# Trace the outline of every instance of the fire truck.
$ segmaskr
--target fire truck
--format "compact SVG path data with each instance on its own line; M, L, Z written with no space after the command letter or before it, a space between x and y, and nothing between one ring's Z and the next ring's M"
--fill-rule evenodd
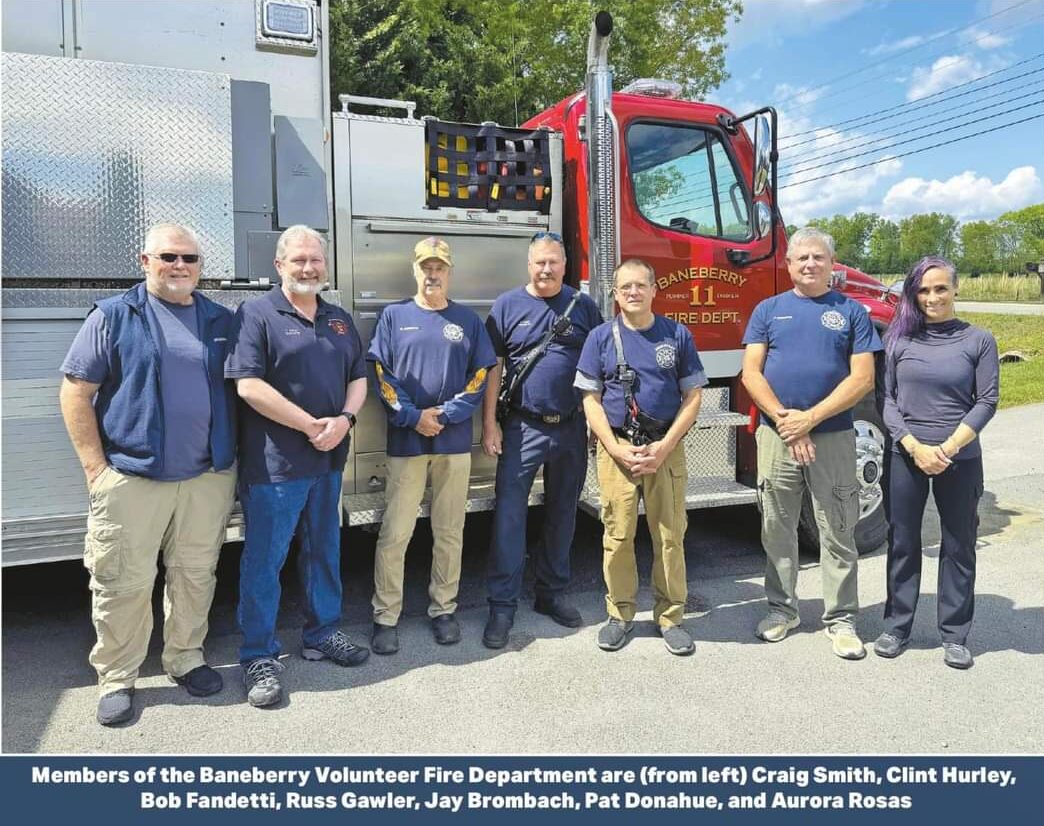
M417 114L414 103L347 94L330 100L328 0L227 0L220 2L85 0L4 0L3 25L3 565L79 558L88 507L83 475L62 424L57 402L61 358L94 301L124 290L141 277L136 257L148 225L173 220L193 226L202 241L205 294L231 307L275 283L274 246L281 229L302 222L326 234L331 280L327 298L349 309L366 344L383 307L414 293L410 253L417 239L437 234L451 242L455 260L452 299L484 315L499 294L524 282L527 246L536 231L563 235L571 281L594 296L606 317L612 315L611 271L622 258L640 257L654 266L658 290L653 309L691 329L710 380L700 418L686 439L689 508L755 504L755 453L751 431L751 401L740 385L741 338L751 311L760 300L790 288L784 257L787 241L776 198L776 116L769 107L739 117L719 106L682 100L671 84L650 79L614 92L609 56L612 19L600 12L591 28L586 87L518 127L451 123ZM344 478L344 520L351 525L379 524L384 510L385 414L373 393L356 426ZM879 546L885 533L880 481L885 434L872 396L856 408L861 517L856 537L862 551ZM838 267L835 286L860 301L880 328L890 321L894 303L884 286L851 268ZM476 416L469 511L492 509L495 461L482 453ZM597 516L599 495L592 469L579 505ZM802 535L814 543L816 525L807 506ZM241 538L242 522L234 513L227 538ZM530 503L544 500L539 479Z

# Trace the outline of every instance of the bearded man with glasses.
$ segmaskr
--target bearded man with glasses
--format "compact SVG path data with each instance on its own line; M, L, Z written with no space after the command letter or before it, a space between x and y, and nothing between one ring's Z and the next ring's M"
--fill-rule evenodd
M146 280L124 293L95 303L63 362L60 401L64 420L85 475L90 498L84 561L91 575L92 617L98 639L89 658L97 672L101 695L96 716L101 725L116 725L132 719L135 681L152 633L152 594L160 551L165 565L163 670L193 696L206 696L222 690L222 677L205 663L203 647L216 580L215 571L235 488L232 386L224 378L223 367L233 314L196 291L203 265L198 241L191 228L165 222L149 229L139 258Z

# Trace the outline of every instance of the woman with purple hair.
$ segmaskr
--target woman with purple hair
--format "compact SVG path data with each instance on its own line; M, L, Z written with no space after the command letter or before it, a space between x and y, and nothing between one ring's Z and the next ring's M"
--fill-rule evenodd
M886 334L884 419L894 442L888 460L889 543L887 565L887 598L884 615L886 630L873 644L876 655L893 659L908 645L920 588L923 514L930 488L942 522L938 570L938 620L945 664L963 670L974 664L966 643L973 616L978 503L983 491L981 447L977 437L994 414L997 405L999 366L996 342L990 333L956 318L954 302L958 280L954 266L944 258L926 257L917 262L904 281L898 312Z

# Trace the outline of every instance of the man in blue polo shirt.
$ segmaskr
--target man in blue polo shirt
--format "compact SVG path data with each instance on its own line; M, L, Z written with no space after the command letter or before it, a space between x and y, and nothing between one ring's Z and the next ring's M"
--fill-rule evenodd
M603 543L608 621L598 634L598 646L607 652L624 647L633 628L638 588L638 578L634 546L639 498L644 500L653 549L652 582L655 598L653 618L669 653L685 656L694 652L694 643L682 624L687 596L684 538L687 525L685 436L696 420L707 379L689 329L651 311L656 289L654 269L639 258L621 263L614 272L614 292L621 314L600 326L587 338L577 368L575 385L584 392L584 407L589 425L599 442L597 464L604 530Z
M534 609L567 628L582 625L581 614L562 598L570 579L570 556L573 540L577 503L587 468L587 437L585 420L580 409L580 393L571 386L582 347L589 333L603 320L592 299L563 283L567 259L560 235L543 231L532 237L528 252L529 282L498 296L485 323L499 361L490 375L483 411L483 446L487 455L497 456L496 499L487 578L490 612L482 639L485 646L496 649L506 646L521 591L526 554L526 528L529 495L536 474L542 465L545 500L542 536L533 556L536 580ZM497 403L503 381L511 391L507 410L497 422ZM536 350L556 323L559 327L539 355ZM536 358L519 385L516 379L528 359Z
M744 339L743 383L762 415L757 433L759 498L762 514L762 541L767 557L765 587L769 611L754 633L765 642L779 642L800 623L796 590L799 558L797 531L804 493L810 492L820 533L825 630L837 657L854 660L863 658L866 652L853 624L859 611L854 531L859 512L855 446L851 408L874 387L874 352L883 348L864 307L828 287L835 259L833 238L817 229L804 228L790 237L786 260L794 289L762 301L752 314Z
M282 282L266 295L243 303L236 314L237 330L225 368L226 376L235 380L241 404L240 443L240 498L243 506L246 532L240 570L239 624L244 637L239 654L251 706L274 705L282 698L280 649L276 626L280 597L280 573L295 531L300 541L298 564L305 615L302 656L310 660L328 659L345 666L362 664L370 651L356 645L337 627L341 617L340 536L341 478L348 451L349 433L366 396L366 380L361 341L348 313L318 297L327 282L323 236L299 224L286 229L277 242L275 266Z
M431 521L433 542L428 614L436 643L446 645L460 641L460 630L455 614L460 572L464 521L471 462L472 417L483 396L488 369L497 361L479 316L448 298L452 259L448 243L432 236L416 243L412 264L418 290L414 297L385 307L378 322L367 358L373 363L376 383L388 416L386 509L376 547L375 568L373 651L379 654L394 654L399 648L397 625L402 611L405 552L415 526L430 469L432 490Z

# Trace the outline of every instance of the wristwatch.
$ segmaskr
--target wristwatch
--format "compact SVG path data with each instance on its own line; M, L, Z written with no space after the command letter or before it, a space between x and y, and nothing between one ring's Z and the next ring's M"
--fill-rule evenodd
M355 414L346 411L342 411L339 415L345 417L348 421L350 425L350 429L355 427L357 419Z

